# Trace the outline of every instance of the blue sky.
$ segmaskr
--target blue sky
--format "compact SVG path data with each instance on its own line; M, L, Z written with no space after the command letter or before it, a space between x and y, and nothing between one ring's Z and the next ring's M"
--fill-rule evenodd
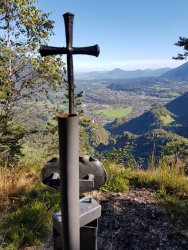
M171 58L179 52L182 52L182 49L174 45L180 36L188 37L188 0L97 0L93 1L87 0L38 0L38 4L39 8L46 12L52 12L51 18L55 21L55 35L49 40L49 45L58 46L65 46L65 38L64 23L62 15L66 12L71 12L75 14L74 21L74 33L73 46L78 47L93 45L97 43L100 47L100 54L98 58L90 56L78 55L74 55L74 67L76 71L111 70L115 68L121 68L125 70L168 67L177 67L186 61L176 61Z

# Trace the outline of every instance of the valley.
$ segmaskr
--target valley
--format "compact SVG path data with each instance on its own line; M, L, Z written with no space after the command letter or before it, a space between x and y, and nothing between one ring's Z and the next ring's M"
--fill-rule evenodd
M188 126L187 122L188 118L187 108L188 100L188 80L179 78L172 79L161 77L148 77L146 78L122 79L91 80L79 81L78 87L83 91L83 97L82 108L85 114L92 119L93 123L91 131L97 127L103 127L109 134L109 138L108 143L99 142L95 147L94 152L98 152L104 155L115 150L122 152L126 147L126 152L129 152L127 156L123 156L125 162L132 156L139 166L146 168L151 157L154 153L156 164L161 157L167 154L178 154L183 161L187 161L188 151Z
M115 80L111 79L103 80L80 80L77 82L79 91L83 90L83 95L82 108L85 114L90 116L95 121L103 124L111 122L116 118L126 117L129 119L137 117L154 107L161 105L164 105L170 101L188 91L188 82L185 80L172 80L164 78L149 78L121 79ZM132 111L124 114L120 115L118 111L119 108L124 109L129 109ZM102 110L108 110L107 114ZM117 110L117 116L113 113ZM114 115L110 115L111 112Z
M98 153L105 155L115 149L120 152L125 148L138 164L145 168L155 148L155 154L158 159L167 152L176 152L176 148L181 148L183 154L188 155L188 123L188 115L187 111L188 99L188 80L180 78L151 77L145 77L126 79L76 79L75 83L76 87L75 91L78 95L82 90L83 96L76 112L79 113L82 109L84 114L80 114L80 125L81 137L80 135L81 154L89 154L94 155ZM18 112L17 117L22 118L21 111L25 114L27 112L30 119L26 120L23 116L24 125L31 128L30 121L34 120L35 124L32 123L32 129L36 128L39 132L56 127L57 123L56 118L56 112L67 112L68 104L65 96L66 88L60 89L56 92L52 91L50 97L44 96L44 100L36 103L34 102L23 103L16 111ZM52 137L47 139L52 141L56 140Z

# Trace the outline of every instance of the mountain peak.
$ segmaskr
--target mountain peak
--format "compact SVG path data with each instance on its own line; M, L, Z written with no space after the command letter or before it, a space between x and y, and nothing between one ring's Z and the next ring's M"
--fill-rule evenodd
M174 69L170 70L167 72L161 75L161 77L174 78L180 78L184 79L182 78L188 79L188 62L185 63L178 67Z
M110 74L125 74L127 71L124 70L119 68L116 68L108 72Z
M119 68L116 68L111 71L112 72L123 72L125 71Z

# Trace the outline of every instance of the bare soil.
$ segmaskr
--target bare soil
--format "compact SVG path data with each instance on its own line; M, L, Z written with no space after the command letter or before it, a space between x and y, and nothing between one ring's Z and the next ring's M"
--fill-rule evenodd
M188 249L188 231L176 231L170 220L162 207L158 204L156 195L152 191L144 189L137 189L123 193L110 193L106 194L98 192L93 192L93 196L102 206L102 215L99 220L98 243L98 250L143 250L184 250Z
M167 215L163 207L159 206L158 199L155 193L147 189L136 189L122 193L104 193L96 191L92 192L91 196L99 202L102 206L102 215L99 219L98 238L98 250L188 250L188 230L177 230L172 224L171 220ZM46 242L44 242L42 249L47 250L53 250L53 240L51 235ZM31 249L37 249L36 247Z

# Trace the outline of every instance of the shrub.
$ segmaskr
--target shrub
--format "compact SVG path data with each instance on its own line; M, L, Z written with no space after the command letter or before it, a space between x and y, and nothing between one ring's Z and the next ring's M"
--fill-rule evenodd
M167 213L170 217L173 223L175 223L176 227L183 227L184 229L188 229L187 220L188 222L188 200L181 200L174 196L166 196L164 200L162 201L162 205L165 206Z
M125 191L129 189L129 181L126 176L126 170L120 165L111 164L107 164L105 167L105 168L107 172L107 181L104 186L103 186L101 190L104 191L108 192L109 191L117 192L121 192Z

